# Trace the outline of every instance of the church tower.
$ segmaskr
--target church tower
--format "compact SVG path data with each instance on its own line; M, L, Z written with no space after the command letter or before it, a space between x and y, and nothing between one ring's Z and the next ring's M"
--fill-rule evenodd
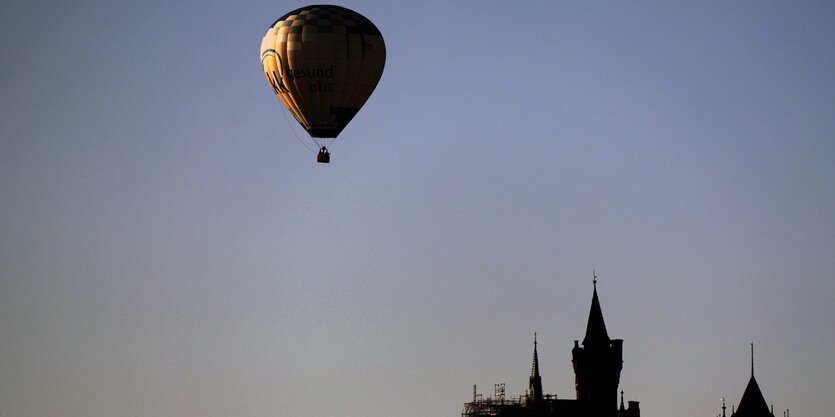
M541 378L539 370L539 366L537 348L537 340L535 332L534 346L533 359L531 375L529 379L528 400L531 401L539 401L543 399L543 394Z
M592 410L596 410L596 415L603 416L616 415L618 410L617 391L622 364L622 339L609 339L596 289L596 276L595 276L592 302L585 336L581 347L576 339L572 353L572 360L575 376L575 383L577 399L581 401L585 401Z

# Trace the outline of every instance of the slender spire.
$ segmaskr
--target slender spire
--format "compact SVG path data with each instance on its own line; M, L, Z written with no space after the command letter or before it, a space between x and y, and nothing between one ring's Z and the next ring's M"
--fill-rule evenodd
M537 347L537 335L535 331L534 348L531 375L529 379L529 388L528 397L532 400L541 400L543 396L539 367Z
M726 408L725 399L723 395L722 400L722 417L726 417Z
M596 284L597 280L596 273L592 272L594 277L593 282L594 286L592 303L589 316L585 337L583 341L583 345L595 344L599 343L608 345L610 341L606 328L596 289Z
M752 341L751 343L751 376L753 379L754 375L754 345Z
M540 375L539 370L538 356L537 347L537 334L535 331L534 349L531 375L532 377Z

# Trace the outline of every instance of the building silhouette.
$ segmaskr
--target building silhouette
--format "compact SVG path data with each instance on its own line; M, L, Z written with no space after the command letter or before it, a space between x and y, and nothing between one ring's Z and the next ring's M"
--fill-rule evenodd
M575 378L576 399L558 399L556 395L543 393L537 348L536 333L534 337L534 346L531 372L527 393L517 397L505 398L505 384L496 384L493 397L484 398L474 386L472 401L465 403L461 417L483 417L487 416L520 417L640 417L639 401L629 401L625 407L622 390L618 406L618 388L622 364L622 353L623 339L610 339L605 324L596 288L597 279L595 275L592 301L585 336L581 344L575 339L572 351L572 361Z
M770 409L754 376L753 343L751 345L751 376L737 408L732 406L732 412L731 417L774 417L773 410L773 405ZM726 406L723 398L722 413L722 417L726 417ZM788 410L786 410L783 417L788 417Z

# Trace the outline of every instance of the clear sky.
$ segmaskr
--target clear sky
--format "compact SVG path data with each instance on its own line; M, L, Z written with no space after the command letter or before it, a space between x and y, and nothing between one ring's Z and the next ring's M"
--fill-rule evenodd
M584 334L595 268L609 336L625 339L622 385L628 399L640 400L643 416L715 417L723 395L737 405L749 377L749 342L755 342L757 380L777 416L788 407L796 417L829 417L835 405L835 2L644 2L350 1L342 4L373 20L385 37L389 57L379 88L334 145L331 165L323 165L295 139L260 69L258 54L262 34L277 17L304 4L282 1L8 1L0 3L0 409L3 417L273 416L422 417L458 416L475 383L485 395L500 381L514 397L527 389L534 332L538 332L544 390L573 399L570 348Z

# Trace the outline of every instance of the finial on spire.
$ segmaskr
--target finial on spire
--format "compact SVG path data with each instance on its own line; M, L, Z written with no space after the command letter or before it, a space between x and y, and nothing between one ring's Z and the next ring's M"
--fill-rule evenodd
M751 373L752 379L754 376L754 345L752 341L751 343Z
M597 278L596 273L596 272L593 268L593 283L596 289Z
M726 409L725 398L723 395L722 400L722 417L726 417Z
M534 343L536 346L537 342L537 332L535 332L535 338Z

